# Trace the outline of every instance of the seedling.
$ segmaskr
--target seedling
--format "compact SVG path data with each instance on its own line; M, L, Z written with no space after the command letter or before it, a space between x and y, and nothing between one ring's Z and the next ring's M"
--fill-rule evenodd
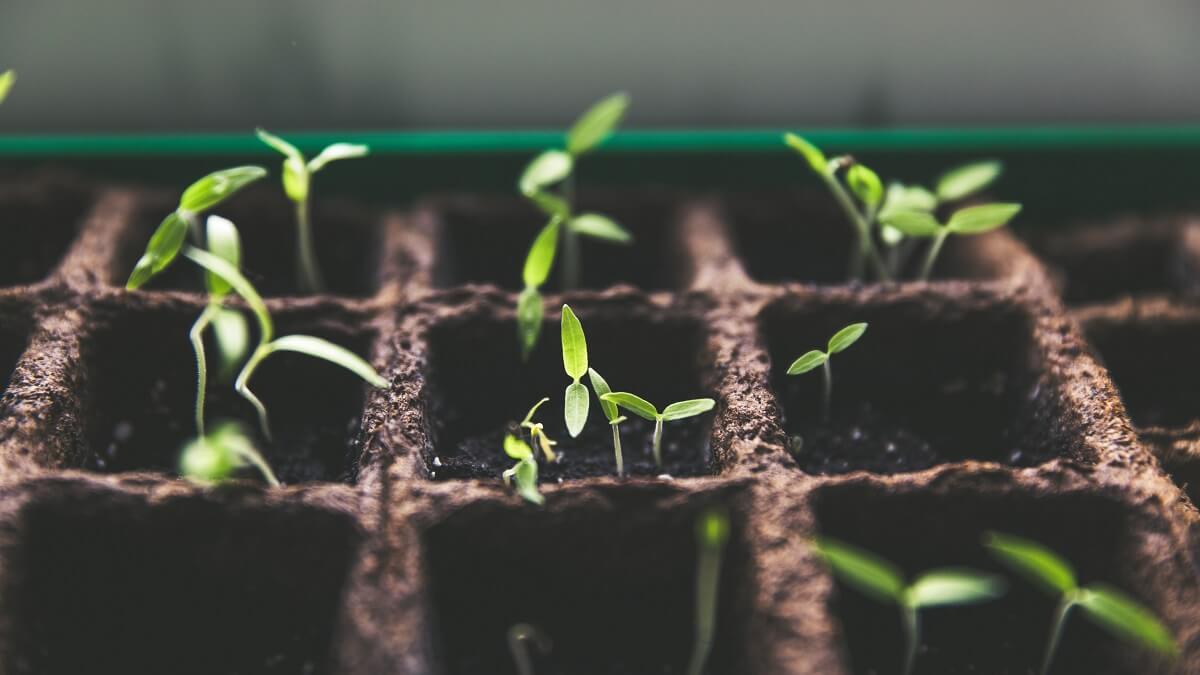
M624 468L619 425L628 418L619 414L617 405L602 398L606 394L611 393L611 389L608 384L596 370L589 368L588 373L593 390L600 403L601 408L611 427L617 472L618 477L624 476Z
M572 438L577 437L581 432L587 420L589 409L589 398L587 390L580 380L588 370L588 363L586 341L581 324L569 306L564 304L562 309L561 326L561 337L563 361L566 374L574 380L565 390L564 417L568 432Z
M991 231L1007 224L1021 209L1021 205L1013 203L992 203L962 208L952 214L946 223L940 223L934 214L925 211L903 210L887 213L881 218L882 222L909 237L932 239L920 271L920 280L927 280L930 276L939 253L946 240L951 234L964 235L977 235Z
M556 442L549 439L545 433L543 424L533 422L533 417L539 407L551 399L542 397L528 412L526 416L520 424L520 428L527 429L530 435L530 445L535 448L539 448L543 453L547 461L552 462L557 460L556 455L552 449Z
M515 465L501 474L506 486L515 481L517 493L526 500L537 505L543 505L544 498L537 489L538 477L538 467L534 451L526 442L514 435L506 434L503 449L508 456L516 461Z
M832 355L844 351L857 341L865 333L868 323L856 323L847 326L838 331L829 339L826 351L812 349L796 359L789 367L787 371L787 375L796 375L806 373L818 367L822 367L824 383L822 403L823 420L828 422L831 414L832 380L831 359Z
M814 548L840 579L861 592L879 601L894 604L900 609L906 641L903 665L903 675L911 675L920 641L919 611L931 607L975 604L998 598L1006 589L1006 583L1000 577L964 568L943 568L925 572L907 585L897 567L871 553L832 538L822 537L814 542Z
M600 145L619 124L629 104L628 95L618 93L601 100L586 111L567 132L565 150L547 150L536 157L527 165L518 182L520 192L550 218L533 242L523 268L524 288L518 300L518 328L523 354L527 357L534 347L540 334L542 313L540 288L548 279L561 237L563 249L562 282L564 290L572 290L579 286L582 273L579 237L585 236L613 243L630 244L633 237L610 217L594 213L576 214L574 204L574 166L578 159ZM550 191L555 185L562 185L559 195Z
M295 204L297 227L297 266L298 282L301 289L311 293L323 292L325 286L316 256L312 233L310 199L312 177L332 161L363 157L369 153L368 146L359 144L335 143L325 147L313 160L306 160L297 148L283 139L260 128L256 132L259 139L285 156L282 172L282 180L285 193Z
M716 617L718 601L719 581L724 549L729 537L729 517L723 508L712 507L700 515L695 524L695 533L697 544L697 564L695 618L695 631L693 649L689 662L687 675L702 675L703 671L711 650L716 627Z
M985 536L985 544L996 559L1044 591L1058 597L1049 639L1040 670L1041 675L1048 675L1070 609L1079 607L1088 618L1118 637L1169 658L1175 658L1178 650L1170 631L1146 608L1119 591L1100 583L1079 587L1073 567L1055 552L1031 540L993 532Z
M214 425L209 434L202 433L185 445L180 462L180 474L198 483L217 483L228 479L235 470L251 465L259 471L269 486L278 487L280 483L265 460L255 447L253 442L242 425L235 421L223 421Z
M614 404L656 424L653 439L653 454L657 467L662 467L661 443L664 422L688 418L710 411L715 405L715 400L708 398L687 400L669 404L660 412L649 402L635 394L624 392L615 392L602 395L600 399Z
M534 675L532 656L527 644L532 643L541 654L548 655L552 647L552 643L548 636L534 625L526 623L518 623L509 628L508 635L508 643L518 675Z
M0 103L3 103L10 91L16 80L16 75L15 71L10 69L0 74Z

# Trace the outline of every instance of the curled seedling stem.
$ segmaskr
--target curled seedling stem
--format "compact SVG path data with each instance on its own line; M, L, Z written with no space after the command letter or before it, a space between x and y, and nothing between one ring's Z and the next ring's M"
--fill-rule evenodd
M652 447L654 459L659 468L663 467L661 447L664 422L688 418L710 411L715 405L715 401L709 398L685 400L667 405L660 413L655 406L637 395L626 392L611 392L600 396L600 400L611 403L655 423Z
M598 372L593 369L589 368L588 373L593 390L600 403L602 411L609 423L612 431L613 444L616 467L618 477L624 477L624 466L619 425L628 418L619 414L617 405L604 399L604 395L612 392L608 384Z
M552 648L552 643L546 634L534 625L526 623L518 623L509 628L508 635L508 644L518 675L534 675L533 660L527 645L531 643L543 655L548 655Z
M711 650L715 633L718 604L719 584L722 562L730 528L728 513L722 507L710 507L696 519L695 532L697 547L697 564L694 638L692 651L687 671L688 675L702 675Z
M806 373L818 367L822 367L824 381L822 403L822 418L825 422L829 422L831 415L832 383L832 372L830 363L832 355L844 351L857 341L865 333L868 323L855 323L842 328L829 339L826 351L816 350L810 350L796 359L789 367L787 371L787 375L796 375Z
M538 467L535 454L532 448L520 438L511 434L506 434L503 447L505 453L517 462L514 466L502 473L502 478L506 485L515 482L517 491L520 496L531 503L541 506L544 502L544 498L538 490Z
M540 406L549 401L549 398L542 398L530 409L519 426L530 433L530 445L534 448L540 449L548 462L557 462L557 457L553 450L553 446L558 444L546 436L543 423L533 421L533 417Z

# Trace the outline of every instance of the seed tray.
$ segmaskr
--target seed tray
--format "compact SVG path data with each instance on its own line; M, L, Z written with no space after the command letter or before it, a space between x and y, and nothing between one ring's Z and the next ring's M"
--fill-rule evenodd
M298 297L291 284L289 205L265 185L238 197L227 211L246 235L247 267L281 326L333 338L366 356L392 384L373 391L335 369L297 359L264 369L255 380L282 433L266 452L287 486L273 490L245 480L207 489L172 477L171 458L190 431L193 374L185 331L204 303L183 269L147 290L127 294L121 284L172 195L29 172L27 191L0 192L0 222L32 223L36 250L54 251L0 288L0 610L0 664L10 673L381 673L459 675L514 672L504 641L508 625L525 620L545 627L556 647L536 672L564 675L681 674L690 648L695 515L712 503L728 507L732 520L711 673L893 673L900 660L900 621L838 586L805 543L816 533L830 534L890 556L909 574L949 562L992 568L978 541L987 528L1029 536L1056 546L1076 564L1084 581L1108 580L1156 610L1182 645L1177 673L1200 673L1200 588L1192 539L1200 515L1156 459L1154 436L1141 421L1143 394L1118 357L1127 327L1183 334L1197 319L1181 293L1159 297L1163 311L1146 313L1146 299L1075 305L1052 247L1000 231L951 243L931 283L845 284L835 274L850 245L830 208L815 193L709 194L627 190L581 195L591 208L619 216L647 246L585 250L588 289L547 294L544 338L526 367L518 362L514 319L518 263L539 221L517 198L444 195L401 211L324 201L316 219L347 235L320 248L334 286L331 295ZM605 439L566 440L557 403L566 384L557 352L557 307L569 301L588 331L593 364L613 384L659 400L706 395L718 400L713 414L667 430L669 478L647 462L647 429L630 424L624 440L632 477L615 478ZM918 673L1032 673L1050 620L1051 601L1018 588L995 607L930 612ZM542 417L567 459L543 474L544 508L526 505L501 484L497 436L540 395L552 397ZM817 403L815 382L781 376L788 363L849 319L872 323L860 346L837 357L834 422L824 430L805 426ZM1055 673L1165 673L1164 667L1077 620L1067 631ZM1159 388L1169 410L1195 410L1188 390ZM251 420L252 411L218 394L212 411ZM73 197L28 200L38 190L84 197L78 210L61 208ZM867 436L866 453L828 452ZM779 249L802 251L791 272Z

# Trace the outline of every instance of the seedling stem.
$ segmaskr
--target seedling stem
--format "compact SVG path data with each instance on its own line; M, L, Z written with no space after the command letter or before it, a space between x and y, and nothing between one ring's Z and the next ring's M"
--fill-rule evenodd
M696 604L694 642L687 673L691 675L701 675L711 650L716 627L716 616L718 605L719 585L724 549L729 537L729 518L727 512L719 507L712 507L700 515L695 524L697 547Z
M651 403L636 395L626 392L613 392L600 395L601 401L610 403L625 409L655 424L652 449L656 464L659 468L663 467L661 445L664 422L688 418L707 412L715 406L715 401L709 398L688 400L669 404L660 412Z
M525 623L520 623L512 626L508 632L508 643L518 675L534 675L533 663L531 654L527 644L532 643L537 650L544 655L549 653L552 647L550 639L538 627Z
M811 371L820 365L823 369L822 420L829 423L831 415L832 382L831 359L832 355L845 350L857 341L866 331L868 324L864 323L857 323L846 326L833 335L828 342L826 351L812 349L796 359L789 367L787 371L787 375L798 375Z

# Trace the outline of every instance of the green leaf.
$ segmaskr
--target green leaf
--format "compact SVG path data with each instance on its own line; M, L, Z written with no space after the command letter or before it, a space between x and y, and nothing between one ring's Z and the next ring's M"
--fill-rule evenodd
M185 445L180 458L180 472L183 477L198 483L216 483L227 479L239 465L235 457L228 448L208 437L202 436L190 440Z
M883 185L877 174L872 170L861 164L855 164L847 171L846 180L853 193L867 206L873 208L878 207L883 198Z
M225 280L245 301L255 315L259 323L261 335L260 339L268 342L273 334L273 323L265 303L254 287L238 270L223 259L211 254L206 251L188 246L182 252L184 256L206 270L215 273Z
M182 248L187 235L187 225L177 212L172 212L163 220L150 238L145 252L138 261L126 284L127 290L136 290L165 269L172 263Z
M882 224L880 230L880 237L884 244L890 247L896 246L904 239L905 235L899 230L886 224Z
M179 208L194 214L198 214L221 203L246 186L264 177L268 173L260 166L240 166L214 172L200 179L187 188L180 199Z
M503 444L504 452L510 457L515 460L523 460L532 458L534 455L532 448L523 440L518 437L511 434L506 434Z
M543 405L550 400L548 397L543 397L531 407L527 414L523 420L522 424L528 424L532 422L533 417L538 409Z
M273 340L270 344L271 351L287 351L305 354L343 367L378 388L387 388L390 384L369 363L348 349L321 338L305 335L288 335Z
M814 541L814 548L828 563L835 574L845 582L866 594L880 600L898 603L902 601L905 588L901 573L892 564L866 551L831 538L821 537Z
M545 214L565 221L570 215L570 207L564 199L554 194L539 189L531 193L527 193L526 197L531 201Z
M997 179L1002 172L1003 166L1001 162L992 160L971 163L948 171L939 178L936 185L936 191L938 199L944 202L954 201L964 198L985 188Z
M241 256L240 238L237 229L231 221L222 217L213 215L208 217L206 225L206 240L209 251L227 262L235 268L240 268ZM208 272L206 276L206 281L210 294L219 297L223 296L232 290L230 285L218 275Z
M1076 602L1096 622L1118 636L1168 656L1175 656L1179 650L1171 633L1151 611L1117 590L1103 585L1094 585L1082 590Z
M560 150L548 150L534 158L527 166L519 180L519 188L524 195L531 196L548 186L558 183L570 175L573 165L572 156Z
M828 359L828 355L820 350L811 350L797 358L789 367L787 371L787 375L796 375L806 373L825 364Z
M897 210L884 213L879 216L880 223L887 227L893 228L910 237L934 237L940 232L942 227L932 214L924 211Z
M16 75L15 71L10 69L0 74L0 103L2 103L7 97L16 80Z
M532 287L527 287L519 294L517 309L517 319L518 337L522 352L523 358L527 358L536 346L541 332L544 309L541 296L537 289Z
M577 381L569 384L565 391L564 412L564 419L569 435L573 438L578 436L582 431L588 416L590 399L586 387L581 383Z
M730 528L729 516L725 509L720 507L710 507L700 514L696 521L695 528L696 540L704 547L711 550L721 550L729 539Z
M832 355L843 351L851 346L860 339L867 329L868 323L854 323L843 328L836 333L830 339L828 343L828 354Z
M611 389L608 384L601 376L598 372L593 369L589 368L588 375L594 392L600 403L604 415L610 423L617 419L619 415L616 404L603 399L604 394L611 393Z
M803 156L815 173L822 174L826 173L828 164L823 152L803 138L793 133L784 133L784 139L785 143L794 150Z
M644 399L634 394L625 392L613 392L601 396L602 400L610 402L641 417L650 421L656 421L658 418L658 411L654 406Z
M284 160L282 168L282 181L285 193L289 199L295 202L303 202L308 198L310 183L310 176L303 160L289 158Z
M335 161L363 157L369 155L369 146L361 144L341 143L335 143L326 147L314 158L308 162L307 168L310 173L316 173L322 169L329 163Z
M527 255L523 270L523 280L526 287L540 287L547 279L551 270L555 256L559 237L560 220L556 216L541 230L535 239Z
M248 324L244 315L240 312L232 309L223 308L214 315L211 323L220 362L220 370L224 373L232 373L248 354L250 345L250 333Z
M937 199L931 192L920 186L907 186L898 182L893 182L889 184L883 206L880 212L881 215L898 211L922 211L931 212L937 208Z
M715 407L715 400L708 398L694 399L669 404L663 410L661 415L664 421L672 421L691 417L702 414L711 410Z
M582 325L570 307L564 304L562 309L561 328L562 355L565 370L567 375L577 381L588 371L588 361L586 341Z
M946 226L951 232L967 235L980 234L997 228L1007 224L1022 208L1020 204L1010 203L993 203L964 208L954 213L950 218Z
M997 598L1007 589L1003 579L995 575L986 574L967 569L956 569L949 568L927 572L922 575L906 590L907 604L916 608L937 606L973 604Z
M574 156L578 156L593 149L602 143L615 129L622 119L630 103L630 97L621 91L599 101L582 114L567 132L567 152Z
M1062 595L1073 591L1078 587L1074 572L1070 564L1053 551L1034 541L1000 533L990 532L985 537L985 545L996 558L1017 573L1055 595Z
M612 242L626 244L631 243L633 239L631 234L611 219L603 215L592 213L586 213L575 217L570 222L570 226L573 231L583 235Z
M527 501L539 506L544 504L544 498L540 493L537 486L538 478L538 464L531 458L519 462L515 469L515 480L518 494Z
M282 154L289 159L295 159L302 163L304 162L304 158L301 152L293 145L282 138L271 133L262 128L257 128L255 132L258 138L264 143Z

